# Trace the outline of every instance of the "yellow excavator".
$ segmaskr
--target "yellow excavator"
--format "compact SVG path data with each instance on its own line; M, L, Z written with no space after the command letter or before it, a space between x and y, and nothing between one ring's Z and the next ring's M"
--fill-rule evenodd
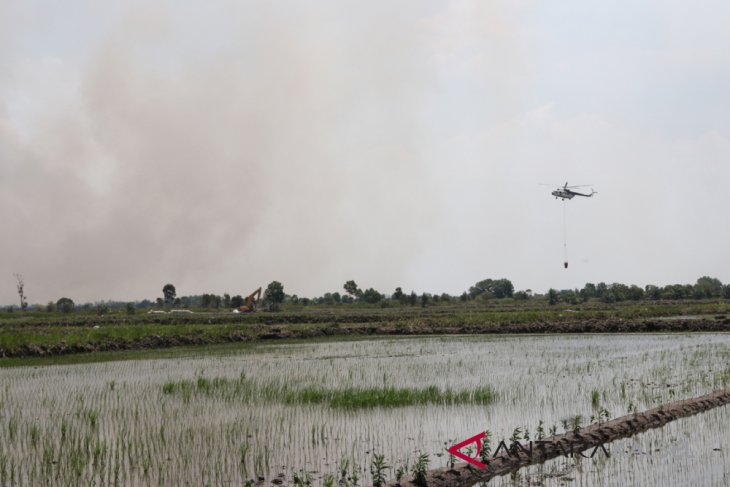
M260 287L250 294L246 299L246 303L242 306L237 309L241 313L246 313L255 311L256 306L261 297L262 288Z

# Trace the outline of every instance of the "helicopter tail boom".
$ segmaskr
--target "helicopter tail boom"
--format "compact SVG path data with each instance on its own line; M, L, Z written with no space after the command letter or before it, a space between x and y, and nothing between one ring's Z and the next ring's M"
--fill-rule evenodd
M597 194L598 193L593 190L590 192L592 193L586 194L573 191L570 192L574 195L586 197L591 197L595 194Z

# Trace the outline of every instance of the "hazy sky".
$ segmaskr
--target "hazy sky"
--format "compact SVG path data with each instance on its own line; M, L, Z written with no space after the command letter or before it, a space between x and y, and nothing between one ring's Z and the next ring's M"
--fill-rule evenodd
M346 279L390 294L398 285L407 291L460 293L482 278L510 278L517 289L573 288L591 282L650 284L692 283L705 274L730 282L730 7L727 1L366 1L87 1L1 0L0 15L0 304L18 303L13 273L23 273L30 303L44 303L66 295L76 301L154 299L168 281L182 294L218 293L245 294L276 279L288 293L311 296L340 290ZM563 268L563 204L538 183L563 184L593 184L598 196L566 202L568 270Z

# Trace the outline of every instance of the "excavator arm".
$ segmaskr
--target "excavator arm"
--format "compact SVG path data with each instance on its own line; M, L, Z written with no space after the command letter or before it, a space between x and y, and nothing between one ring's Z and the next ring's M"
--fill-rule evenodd
M243 313L248 312L252 312L255 310L257 302L260 300L261 296L262 288L260 287L250 294L246 299L246 304L239 308L239 312Z

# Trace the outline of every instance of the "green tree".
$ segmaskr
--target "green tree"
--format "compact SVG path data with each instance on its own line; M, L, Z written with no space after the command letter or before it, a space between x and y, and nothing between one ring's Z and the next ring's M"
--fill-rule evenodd
M583 289L579 292L584 301L597 297L596 285L592 283L586 283Z
M362 297L363 292L361 291L357 285L354 280L349 280L343 286L345 291L350 295L358 298Z
M166 306L172 306L174 302L176 295L176 290L173 284L168 283L164 286L162 290L164 298L164 302Z
M647 299L654 300L659 300L661 297L661 293L662 289L659 287L655 285L646 285L645 288L645 295Z
M514 287L510 280L506 279L499 279L494 282L493 292L492 292L496 298L500 299L505 298L512 298L514 291Z
M403 291L402 291L401 287L397 287L392 295L392 299L394 300L401 301L404 295Z
M494 297L499 299L512 297L514 292L514 287L510 280L506 279L500 279L494 280L490 279L486 279L476 283L475 285L469 288L469 295L472 299L480 295L484 294L490 297Z
M607 290L602 293L602 295L601 300L606 303L615 303L618 299L616 294L613 289L609 288Z
M628 299L629 288L627 285L619 283L614 283L609 286L609 290L613 293L615 297L615 301L624 301Z
M726 284L727 285L723 285L722 290L722 294L723 298L728 299L730 299L730 285Z
M383 298L382 294L372 288L365 290L362 295L362 299L367 303L374 304L380 302Z
M645 290L635 285L632 285L628 288L627 297L629 300L638 301L642 300L645 294Z
M555 289L551 288L548 292L548 303L549 305L553 305L557 304L558 300L558 293Z
M482 294L491 292L492 286L494 281L491 279L486 279L476 283L475 285L470 287L468 292L471 299L473 299Z
M573 290L561 290L559 293L559 300L567 303L574 304L572 305L578 304L578 294Z
M75 303L71 299L66 297L61 297L56 303L56 309L64 313L70 313L74 311L75 307Z
M238 308L244 305L246 303L245 302L244 298L240 295L236 295L231 298L230 305L233 308Z
M692 297L694 291L694 287L690 285L675 284L671 285L668 285L662 288L662 293L661 295L662 299L679 300L686 299Z
M269 311L274 311L278 310L279 306L284 300L285 296L284 289L283 285L277 281L272 281L267 287L264 293L264 302L268 304Z
M693 295L696 299L711 298L721 297L723 292L723 287L722 283L719 279L706 276L704 276L698 279L694 287Z

